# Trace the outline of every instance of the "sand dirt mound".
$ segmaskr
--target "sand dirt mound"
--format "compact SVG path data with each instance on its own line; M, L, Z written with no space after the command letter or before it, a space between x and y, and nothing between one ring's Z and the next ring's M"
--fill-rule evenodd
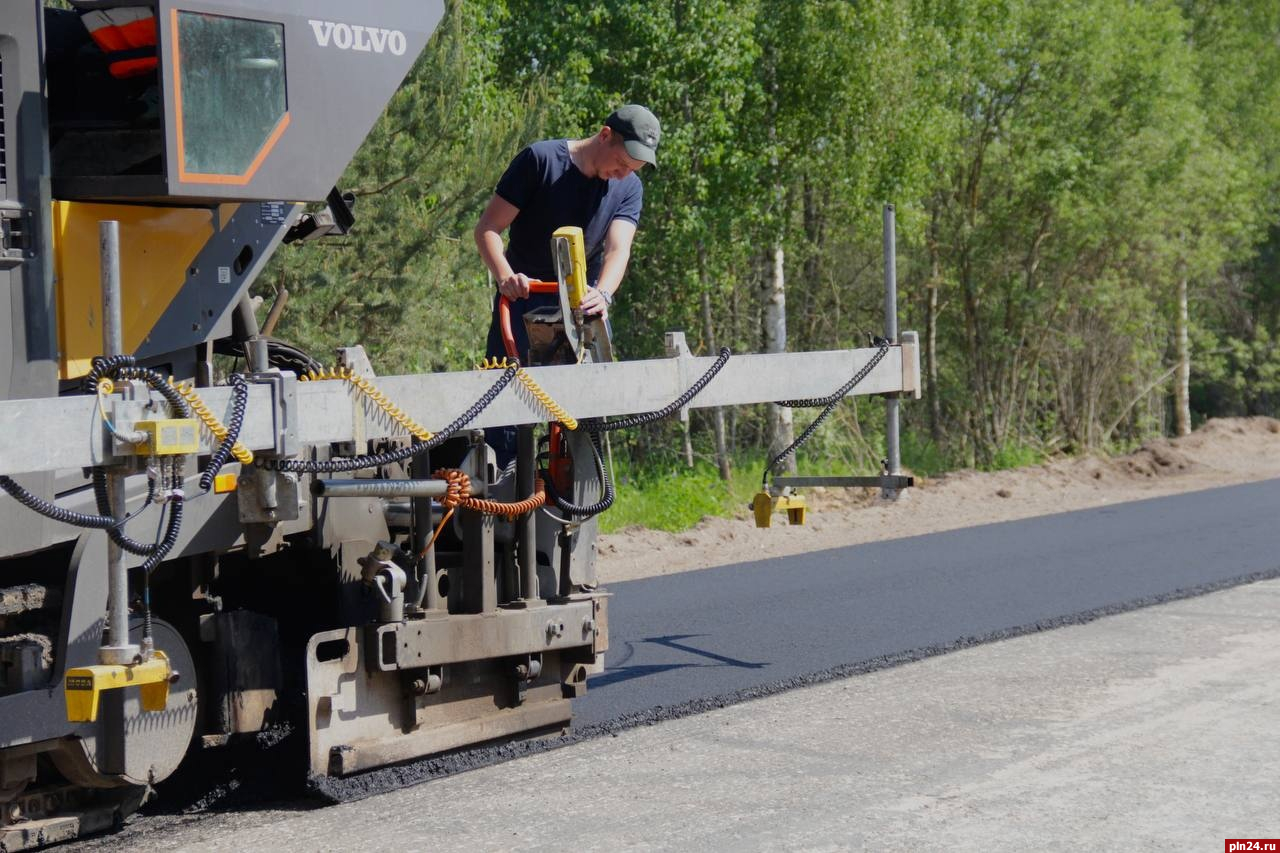
M707 518L691 530L676 534L635 528L600 537L599 577L606 583L983 524L1266 479L1280 477L1280 421L1270 417L1213 419L1188 437L1151 440L1134 452L1120 457L1089 456L1058 459L1036 466L1000 472L961 471L921 481L896 502L885 502L869 490L805 490L811 508L806 526L790 527L778 516L772 529L756 529L744 513L737 519Z

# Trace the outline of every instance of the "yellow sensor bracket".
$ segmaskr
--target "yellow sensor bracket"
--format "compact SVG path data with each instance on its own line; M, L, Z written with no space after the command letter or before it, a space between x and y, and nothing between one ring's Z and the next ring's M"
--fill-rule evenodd
M143 710L149 712L164 711L167 705L172 668L163 652L155 651L149 660L131 665L96 665L74 668L67 671L64 684L68 722L95 722L98 716L102 691L138 686Z
M554 231L552 237L553 257L555 261L558 279L566 287L570 308L577 309L585 296L587 287L586 275L585 242L583 229L576 226L563 226Z
M803 497L798 495L788 495L774 496L766 491L760 491L754 497L751 505L757 528L771 528L772 515L775 510L782 510L786 512L789 524L794 525L804 525L806 520L807 506Z

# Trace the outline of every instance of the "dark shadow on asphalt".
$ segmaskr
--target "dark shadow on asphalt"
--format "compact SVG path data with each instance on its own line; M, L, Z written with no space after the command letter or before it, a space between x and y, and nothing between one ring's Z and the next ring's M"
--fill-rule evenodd
M615 684L681 669L713 667L729 667L741 669L762 669L769 666L769 662L751 662L719 654L681 642L707 636L703 634L686 634L643 638L637 643L646 643L660 646L696 656L713 663L693 662L638 665L625 664L634 656L636 643L628 642L621 660L613 666L607 667L605 673L590 680L591 689L595 690Z

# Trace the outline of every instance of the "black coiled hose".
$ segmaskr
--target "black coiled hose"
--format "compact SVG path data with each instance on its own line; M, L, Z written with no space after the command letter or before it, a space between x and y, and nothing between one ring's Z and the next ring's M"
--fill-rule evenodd
M90 393L96 393L98 382L104 377L121 380L140 380L161 394L171 406L176 418L191 418L191 410L185 399L172 387L160 373L149 368L137 366L133 356L119 355L107 357L95 357L90 371L83 381L83 388Z
M167 504L168 518L162 537L152 546L151 552L139 567L144 577L148 577L176 545L178 541L183 515L183 495L181 489L183 482L183 457L173 457L172 466L172 473ZM147 609L149 614L149 602Z
M202 491L207 492L212 489L218 472L230 458L232 448L238 439L246 412L249 391L247 382L241 374L232 374L229 381L233 388L232 405L232 412L227 425L227 432L212 455L200 479L199 484Z
M123 532L122 525L126 519L117 520L111 517L111 513L106 474L102 468L94 468L92 475L92 483L95 502L100 513L113 521L106 528L108 535L118 546L129 553L141 556L148 556L154 552L155 544L137 541L129 537ZM155 490L153 482L149 486L148 498L145 505L154 500Z
M503 374L476 402L451 423L435 434L427 441L416 441L405 447L380 453L333 460L296 460L256 459L254 464L264 469L295 473L326 474L347 472L382 466L402 461L429 451L437 447L478 416L516 376L519 366L517 362L504 369Z
M548 495L562 512L571 517L589 517L602 513L611 507L615 499L615 491L610 473L600 446L599 431L592 430L590 425L584 425L590 440L590 444L596 467L602 493L600 501L587 505L577 505L570 502L557 492L550 472L543 471L542 477Z
M671 416L684 407L706 387L730 359L732 354L728 347L722 347L715 362L695 383L675 400L658 410L634 415L608 422L594 419L580 422L580 428L588 433L602 494L600 501L587 505L577 505L570 502L556 491L553 479L547 471L543 475L548 495L560 510L571 517L588 517L600 514L612 506L616 495L614 485L600 446L600 433L643 425Z
M705 388L724 366L731 357L731 350L727 347L722 347L715 362L695 383L678 398L663 408L655 411L630 416L612 421L594 421L583 428L593 433L606 432L643 425L668 417L684 407Z
M161 394L171 406L175 417L191 418L191 411L187 402L166 380L160 373L149 368L137 366L135 358L129 354L94 358L91 369L82 382L86 392L96 392L98 383L104 377L120 380L140 380ZM139 542L127 536L120 525L113 522L106 530L112 541L127 552L150 559L160 551L159 544ZM93 489L98 510L103 516L111 517L111 510L107 487L106 472L100 467L93 470ZM175 543L181 523L181 509L170 513L168 526L162 540L172 537ZM155 494L153 490L148 497L149 502Z
M117 520L107 515L92 515L76 512L62 508L33 494L7 476L0 475L0 487L24 506L52 520L84 528L110 530L116 526Z
M876 353L853 377L836 391L826 397L783 401L778 401L776 405L792 407L811 407L824 406L823 410L817 416L793 442L773 457L765 467L762 476L762 487L767 487L770 472L808 440L826 418L846 395L871 372L887 353L890 347L889 341L882 341Z

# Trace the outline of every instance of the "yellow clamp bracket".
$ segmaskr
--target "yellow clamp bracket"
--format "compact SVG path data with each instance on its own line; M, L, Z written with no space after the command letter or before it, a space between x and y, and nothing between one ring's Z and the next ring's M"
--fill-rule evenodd
M516 377L521 382L540 405L544 407L553 419L561 423L567 429L574 432L578 427L578 422L572 417L521 367L517 367ZM506 369L511 366L510 362L505 358L484 359L477 369L483 370Z
M221 442L228 434L227 428L208 407L196 391L194 385L185 381L178 381L170 375L168 382L187 402L196 416L217 441ZM232 446L231 455L242 465L253 464L253 452L237 440Z
M131 665L94 665L74 668L67 671L64 684L68 722L93 722L97 719L102 691L138 686L143 710L150 712L164 711L167 705L172 668L163 652L155 651L149 660Z
M397 406L369 380L346 367L335 367L327 370L310 371L304 376L299 377L301 381L339 380L347 382L367 398L393 421L401 426L412 436L423 442L430 440L433 436L431 432L408 416L401 408Z
M789 524L796 525L805 525L807 506L803 497L796 495L773 496L768 491L760 491L753 497L752 508L757 528L766 528L771 527L772 514L776 510L786 510Z
M585 296L587 287L586 275L585 242L583 229L576 226L564 226L555 230L552 235L553 255L557 265L558 273L562 275L567 287L570 308L577 309Z

